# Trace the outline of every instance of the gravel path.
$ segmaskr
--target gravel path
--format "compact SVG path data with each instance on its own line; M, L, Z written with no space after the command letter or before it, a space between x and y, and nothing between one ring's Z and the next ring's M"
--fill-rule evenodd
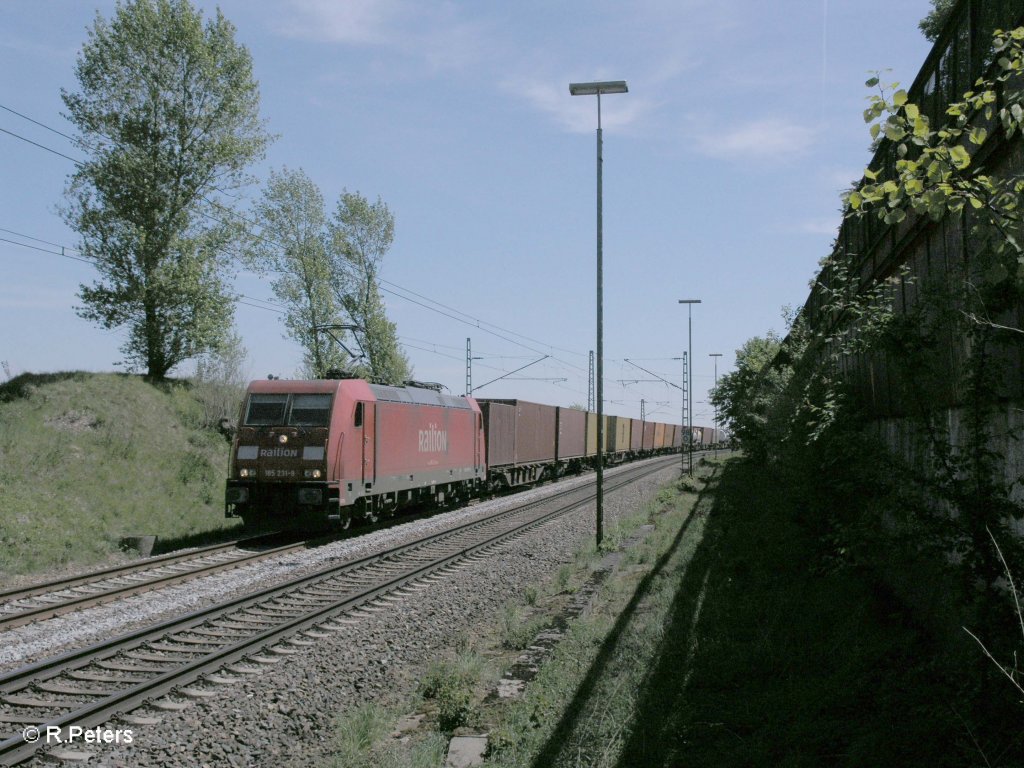
M253 675L219 675L234 680L232 684L205 684L217 696L198 700L182 711L161 712L158 725L107 724L111 728L133 728L132 746L109 747L90 758L89 766L275 766L306 764L328 742L334 717L348 707L373 700L389 704L405 701L416 686L419 671L471 627L495 622L506 604L520 595L525 586L551 577L593 534L593 506L589 505L504 546L497 557L466 564L428 588L420 588L386 609L360 611L360 617L337 621L343 629ZM23 643L51 655L58 645L82 645L89 638L118 632L224 598L229 593L260 587L406 540L440 528L551 492L552 485L300 553L165 590L89 610L89 618L64 617L0 634L0 653L22 659L8 664L24 664L34 651L18 654ZM607 497L603 508L608 525L654 496L661 486L679 476L675 465ZM567 481L568 485L590 481L590 475ZM30 636L16 642L7 637L19 633ZM73 746L77 750L95 751L95 747Z

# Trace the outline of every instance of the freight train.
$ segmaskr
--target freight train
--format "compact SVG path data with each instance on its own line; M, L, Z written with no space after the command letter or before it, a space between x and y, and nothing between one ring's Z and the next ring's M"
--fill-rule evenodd
M534 484L594 466L598 456L597 413L518 400L460 398L423 385L383 386L358 379L274 380L253 381L247 389L232 446L225 500L225 516L242 518L248 528L345 528L355 519L373 520L412 505L460 506L471 498ZM682 426L605 415L603 456L606 464L680 450L685 439ZM695 443L700 444L702 434L695 431Z

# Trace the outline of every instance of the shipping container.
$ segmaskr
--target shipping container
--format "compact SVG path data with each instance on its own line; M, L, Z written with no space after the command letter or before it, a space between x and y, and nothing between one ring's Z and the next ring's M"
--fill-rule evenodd
M557 407L557 432L556 455L557 459L563 462L583 457L586 453L587 439L586 431L587 423L587 412L571 408Z
M639 453L642 447L643 427L643 422L636 419L631 419L630 451L634 453Z
M588 411L586 414L586 457L597 456L597 413Z
M629 450L630 440L630 419L618 416L608 416L608 422L609 428L605 436L606 452L610 453L619 454L625 453Z
M480 399L481 409L485 403L507 405L512 407L515 411L512 465L553 462L556 457L557 425L557 407L519 400ZM503 457L502 464L508 463L507 457Z
M654 444L655 425L654 422L647 421L643 423L643 434L642 451L646 453L653 450Z
M654 448L656 451L660 451L666 447L665 437L666 431L666 425L660 422L655 423Z

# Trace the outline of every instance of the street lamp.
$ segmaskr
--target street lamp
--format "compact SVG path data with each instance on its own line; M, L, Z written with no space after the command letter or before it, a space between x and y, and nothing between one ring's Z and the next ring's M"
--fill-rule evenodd
M601 94L626 93L628 89L625 81L603 81L604 82L569 83L570 95L596 95L598 123L597 128L597 156L596 160L597 176L597 225L596 230L597 252L597 303L596 390L597 424L596 511L596 545L600 547L603 537L603 460L604 438L603 411L603 264L602 155Z
M693 443L693 430L692 371L693 367L692 346L692 305L702 303L700 299L682 299L677 302L688 306L688 357L690 362L688 376L689 421L688 438L688 467L689 473L692 477L693 471L692 463Z
M717 459L719 436L718 417L717 405L715 402L714 407L714 458ZM714 385L717 389L717 359L722 356L722 353L708 353L714 360Z

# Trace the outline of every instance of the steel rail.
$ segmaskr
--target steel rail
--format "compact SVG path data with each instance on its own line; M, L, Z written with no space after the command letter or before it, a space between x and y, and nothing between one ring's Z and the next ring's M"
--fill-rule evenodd
M136 562L108 567L46 582L38 582L22 587L0 591L0 603L7 603L17 600L66 589L91 583L115 578L142 570L169 565L188 559L212 554L264 538L260 537L235 540L182 552L172 552L162 555L147 558Z
M17 611L3 612L14 600L6 600L0 607L0 632L19 626L165 587L222 571L232 569L308 546L309 541L300 541L257 552L242 552L232 559L209 563L200 563L190 570L158 575L152 578L81 594ZM233 543L213 546L185 554L171 554L166 561L133 564L122 570L114 568L46 584L40 584L25 588L24 592L32 592L14 599L29 599L93 584L97 586L103 582L168 567L197 561L236 549L241 542L255 540L241 540ZM74 583L46 590L65 581L74 581ZM16 589L5 594L17 594Z
M455 549L406 566L396 575L389 575L325 605L310 606L293 616L283 615L280 622L234 642L218 643L213 640L201 645L222 645L212 650L179 649L179 653L203 654L194 660L168 657L167 662L176 664L165 671L141 666L138 674L158 672L151 680L133 681L133 687L117 691L103 691L101 700L83 704L71 711L34 724L45 733L47 728L66 728L74 723L88 728L106 722L119 713L133 709L213 671L282 643L305 644L288 638L316 625L333 632L324 625L337 615L354 609L430 574L444 570L463 560L593 501L595 497L589 485L568 489L508 510L495 513L381 552L336 565L288 582L131 633L99 645L57 656L0 676L0 700L70 672L162 639L177 642L168 634L184 635L216 617L230 624L232 615L260 605L265 616L273 599L293 594L310 584L322 584L378 562L396 566L397 556L445 541L453 541L475 529L482 529L573 494L586 493L583 497L469 544L457 544ZM0 742L0 762L11 765L34 755L41 745L26 743L20 734ZM624 471L611 491L625 486L674 464L674 459ZM69 702L52 702L50 711L69 708ZM8 724L26 723L33 718L15 716ZM283 613L297 609L279 606L275 609ZM80 695L94 697L102 694L84 692ZM268 616L262 623L271 624Z

